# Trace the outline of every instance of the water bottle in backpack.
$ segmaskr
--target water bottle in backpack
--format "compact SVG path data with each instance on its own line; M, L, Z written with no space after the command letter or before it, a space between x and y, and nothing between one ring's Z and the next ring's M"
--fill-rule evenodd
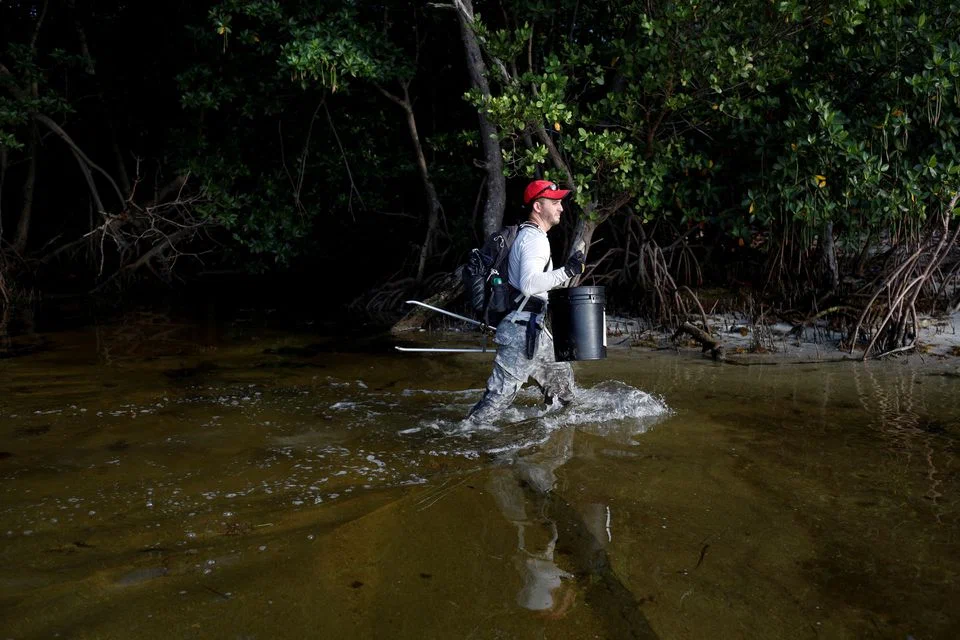
M488 309L491 315L496 314L502 317L510 310L510 295L508 283L504 282L500 276L494 272L490 286L490 299Z

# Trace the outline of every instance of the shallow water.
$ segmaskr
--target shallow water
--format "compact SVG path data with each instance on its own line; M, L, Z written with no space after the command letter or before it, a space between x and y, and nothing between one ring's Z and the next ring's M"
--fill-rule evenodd
M613 349L606 361L575 364L580 396L575 409L545 412L528 392L498 427L466 432L458 421L479 397L491 356L398 354L383 340L335 338L233 326L224 331L141 320L87 330L22 336L8 343L0 374L0 636L14 638L326 637L457 638L816 638L958 638L960 521L957 510L960 377L934 367L917 369L894 362L749 366L718 365L691 355Z

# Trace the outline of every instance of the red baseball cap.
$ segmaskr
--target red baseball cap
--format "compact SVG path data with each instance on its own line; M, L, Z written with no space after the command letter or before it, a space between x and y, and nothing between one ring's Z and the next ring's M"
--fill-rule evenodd
M524 192L524 204L529 204L534 200L538 198L546 198L554 200L559 200L568 195L572 191L560 189L557 184L546 180L535 180L528 184Z

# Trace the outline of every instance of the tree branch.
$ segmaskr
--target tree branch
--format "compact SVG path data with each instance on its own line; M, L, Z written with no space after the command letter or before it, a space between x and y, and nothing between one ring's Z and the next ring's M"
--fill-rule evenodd
M122 206L126 204L126 199L112 177L98 165L90 160L76 144L72 139L58 124L48 117L42 114L38 113L33 116L44 124L65 141L79 159L88 166L102 174L113 188ZM101 211L104 210L101 204Z
M353 217L352 202L353 195L355 192L362 207L365 211L366 206L356 185L345 150L342 144L333 122L332 117L326 104L324 103L324 107L328 123L339 148L350 183L350 194L348 204L348 209Z
M48 9L48 0L44 0L42 9L39 15L38 20L30 41L30 49L35 55L36 51L36 43Z

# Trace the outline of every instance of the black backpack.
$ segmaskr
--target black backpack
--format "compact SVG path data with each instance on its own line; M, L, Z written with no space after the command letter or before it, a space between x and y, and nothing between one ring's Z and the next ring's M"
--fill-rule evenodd
M488 326L495 327L511 309L508 267L510 251L519 231L519 225L506 226L489 236L482 247L473 249L462 272L463 283L471 306L480 319Z

